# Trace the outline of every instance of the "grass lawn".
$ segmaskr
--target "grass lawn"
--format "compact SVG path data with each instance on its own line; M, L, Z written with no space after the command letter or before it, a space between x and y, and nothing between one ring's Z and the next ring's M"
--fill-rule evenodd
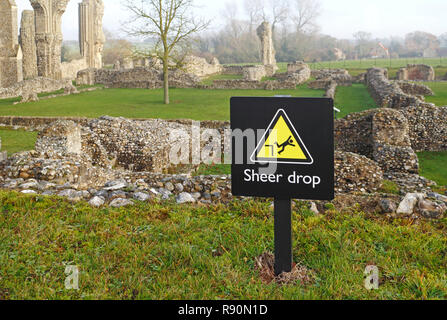
M17 152L24 151L33 150L37 136L37 132L30 132L22 130L16 130L0 129L0 134L2 145L2 151L8 151L9 156L10 155Z
M103 115L120 116L131 118L155 118L172 119L185 118L197 120L229 120L229 101L232 96L258 96L291 95L295 97L320 97L325 93L321 90L310 90L305 83L294 90L279 90L275 91L257 90L211 90L189 89L171 89L171 104L167 106L162 103L162 90L128 89L108 89L82 93L77 95L67 96L25 104L11 105L17 99L10 99L0 100L0 116L12 115L19 116L74 116L95 118ZM351 87L338 87L335 104L342 109L342 116L355 112L377 107L364 86L360 84L355 84Z
M398 68L405 67L409 64L425 64L430 65L434 67L447 67L447 58L414 58L388 59L367 59L357 60L335 61L327 61L312 63L308 62L312 69L332 68L355 69L365 69L374 67L391 68Z
M447 151L445 152L424 152L418 153L421 169L421 175L427 178L436 182L441 186L447 186Z
M291 95L297 97L321 97L324 91L308 89L306 85L302 85L296 90L279 90L275 91L257 90L211 90L189 89L171 89L171 105L164 105L162 89L151 90L141 89L110 89L81 93L77 95L65 96L31 103L12 105L12 99L0 100L0 116L10 115L21 116L48 116L55 117L60 116L87 117L94 118L105 115L117 117L121 116L129 118L148 118L179 119L184 118L198 120L229 120L229 101L232 96L260 96Z
M314 271L314 282L307 286L280 287L274 284L262 284L254 267L254 258L266 251L273 251L273 221L270 202L238 202L210 207L184 206L173 204L140 203L128 209L93 209L85 203L71 204L56 198L29 196L0 192L0 299L294 299L447 299L447 220L417 224L407 220L388 221L383 218L371 218L360 212L350 213L330 212L326 216L314 217L304 207L293 213L294 259ZM371 262L380 269L381 285L380 290L369 292L364 287L364 269ZM65 265L77 265L80 271L80 291L64 290Z
M368 109L377 108L377 106L375 102L370 95L366 87L362 84L353 84L352 87L348 87L338 86L337 88L335 100L335 106L341 110L341 113L337 117L344 117L351 113L360 112Z
M434 92L436 96L427 96L425 101L436 104L438 106L447 106L447 82L424 82L424 84L431 88Z

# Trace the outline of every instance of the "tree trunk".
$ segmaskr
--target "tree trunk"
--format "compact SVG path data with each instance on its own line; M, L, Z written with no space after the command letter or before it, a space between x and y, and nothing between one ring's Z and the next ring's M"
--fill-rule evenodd
M168 62L169 58L167 57L165 57L163 63L163 69L164 87L164 102L165 104L169 104L170 103L169 94L169 75Z

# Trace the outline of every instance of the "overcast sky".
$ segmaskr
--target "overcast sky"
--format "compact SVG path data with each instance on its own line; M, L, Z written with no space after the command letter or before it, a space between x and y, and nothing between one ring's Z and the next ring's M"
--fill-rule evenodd
M338 38L352 38L352 34L360 30L372 33L374 37L382 38L392 36L403 36L407 33L417 30L430 32L439 35L447 31L447 23L446 19L447 9L447 0L320 0L322 4L322 14L319 20L321 32ZM243 14L242 0L195 0L198 7L197 14L213 20L213 30L221 27L223 23L220 17L226 2L239 3L239 14ZM104 0L105 6L104 27L115 32L119 31L122 23L126 20L126 15L121 6L121 0ZM81 0L71 0L63 17L63 32L65 40L78 40L78 11L77 7ZM20 10L31 8L28 0L15 0Z

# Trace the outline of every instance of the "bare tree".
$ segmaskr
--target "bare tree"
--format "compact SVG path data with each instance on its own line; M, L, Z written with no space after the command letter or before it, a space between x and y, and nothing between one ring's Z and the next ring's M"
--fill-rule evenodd
M264 15L264 0L245 0L244 3L244 9L248 17L249 25L249 33L253 33L255 27L261 23Z
M367 56L368 52L372 48L376 45L372 41L372 34L368 32L363 31L359 31L352 35L355 38L356 42L356 47L358 54L359 58L361 58Z
M316 19L320 16L321 12L321 5L319 0L294 0L295 10L292 11L296 13L294 13L291 18L295 26L297 32L302 33L306 31L311 31L315 30L316 26Z
M405 45L410 52L413 52L418 55L423 56L425 50L437 50L440 46L440 42L436 36L430 33L425 32L421 31L415 31L415 32L407 34L405 38Z
M268 8L270 9L270 13L264 11L263 16L264 21L270 21L272 28L272 32L274 36L275 30L278 25L284 22L288 19L289 15L290 7L290 0L268 0Z
M165 104L169 104L169 62L178 47L183 43L189 41L194 34L207 28L209 21L195 19L193 15L193 0L124 0L124 5L131 14L131 19L124 28L129 35L136 37L155 38L157 41L155 48L156 53L162 61L163 65L164 89L164 100Z

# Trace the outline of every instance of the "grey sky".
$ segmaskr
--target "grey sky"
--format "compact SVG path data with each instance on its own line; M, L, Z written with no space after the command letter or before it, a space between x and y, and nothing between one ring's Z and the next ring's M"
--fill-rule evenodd
M352 34L360 30L370 32L376 37L402 36L411 31L420 30L430 32L439 35L447 31L447 24L445 17L447 10L447 0L441 0L320 0L322 4L322 14L319 20L321 32L338 38L352 38ZM226 2L238 3L239 9L239 16L243 14L242 0L196 0L198 14L213 20L213 29L217 29L224 24L220 16ZM126 20L126 15L121 6L121 0L104 0L105 8L104 27L112 31L119 31L122 22ZM63 31L65 40L76 40L78 36L78 14L77 5L82 0L71 0L63 17ZM30 9L29 0L16 0L19 10Z

